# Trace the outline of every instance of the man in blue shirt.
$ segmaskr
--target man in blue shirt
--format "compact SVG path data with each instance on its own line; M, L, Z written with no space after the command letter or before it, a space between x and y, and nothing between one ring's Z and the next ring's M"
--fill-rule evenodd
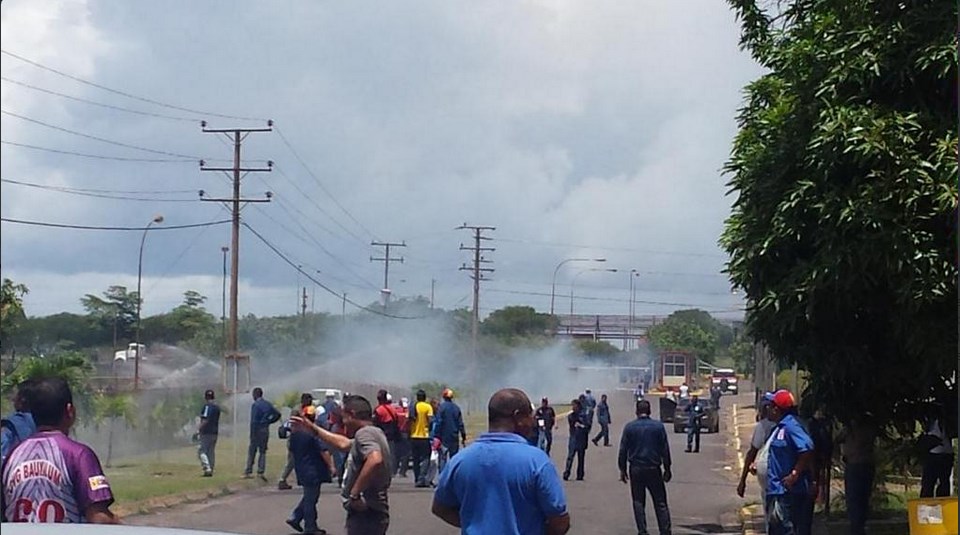
M686 452L693 452L698 453L700 449L700 443L702 419L705 413L704 407L700 402L698 395L694 394L686 409L688 419L687 426L687 441Z
M319 499L321 484L331 482L335 466L328 447L308 429L302 427L291 430L288 447L294 462L297 484L302 487L302 498L285 523L298 532L312 533L323 532L317 526L317 503ZM303 417L310 422L315 422L316 409L311 405L303 408Z
M769 440L766 499L766 516L770 535L805 535L810 533L812 523L810 502L813 500L811 478L813 455L813 441L796 417L796 403L793 394L786 390L779 390L774 394L772 406L770 410L770 419L777 423Z
M450 525L461 528L462 534L535 535L563 535L569 530L570 522L564 491L556 470L545 452L528 444L526 438L534 432L533 408L526 394L518 389L503 389L493 394L488 405L488 432L481 435L467 448L450 461L441 474L434 498L432 512Z
M600 426L600 431L592 440L595 446L598 445L599 440L602 438L604 442L604 446L610 446L609 437L609 427L612 423L611 416L606 394L602 394L601 399L597 407L597 421Z
M267 446L269 437L269 426L279 420L282 414L268 401L263 398L263 389L257 386L252 392L254 402L251 407L250 430L250 440L247 461L244 473L244 478L252 478L254 458L259 453L257 472L259 478L266 481L265 472Z
M460 444L466 445L466 434L461 409L453 400L454 394L453 389L447 388L442 391L443 401L440 405L435 416L437 428L436 437L440 439L441 446L440 451L439 469L442 471L447 461L459 452Z
M212 477L216 461L215 451L218 438L219 422L221 411L215 400L214 390L207 389L204 394L205 404L201 411L198 432L199 443L198 452L204 477Z
M650 418L651 407L649 401L640 400L636 402L637 419L626 424L622 434L618 460L621 482L630 484L633 509L639 535L647 535L645 510L646 492L649 491L653 502L660 534L667 535L671 534L671 523L665 484L671 480L671 459L666 430L662 422Z

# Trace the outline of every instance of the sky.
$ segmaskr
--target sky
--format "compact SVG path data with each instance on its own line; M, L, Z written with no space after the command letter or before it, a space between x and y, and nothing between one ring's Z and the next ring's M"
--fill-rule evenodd
M472 260L459 246L473 243L461 224L493 226L484 256L495 270L481 286L481 314L515 303L549 312L553 293L557 313L569 313L571 289L576 314L627 314L633 269L638 314L665 315L677 309L698 307L729 318L741 315L742 302L722 272L726 256L717 243L732 202L721 169L730 151L743 87L762 71L738 46L739 27L729 6L720 0L619 2L615 1L374 2L184 1L153 2L37 1L2 4L2 123L0 211L4 219L84 226L141 228L162 213L144 240L142 290L145 316L171 309L188 289L208 296L208 309L221 307L223 247L230 244L230 225L171 228L224 221L230 215L218 202L200 202L199 189L210 199L230 196L230 180L223 173L200 171L201 158L210 166L231 166L232 144L220 134L202 133L201 119L211 128L263 128L272 119L273 132L249 134L241 145L245 166L262 167L272 160L272 172L247 174L242 183L243 197L272 200L244 206L240 250L240 314L293 315L305 286L309 310L340 312L342 292L360 305L377 302L383 282L382 250L371 241L406 242L391 252L405 260L390 265L390 290L395 297L434 294L438 308L471 306L472 282L460 266ZM79 298L117 284L136 289L141 232L67 229L2 222L2 275L30 287L24 303L29 316L82 311ZM606 258L605 262L567 262L571 258Z

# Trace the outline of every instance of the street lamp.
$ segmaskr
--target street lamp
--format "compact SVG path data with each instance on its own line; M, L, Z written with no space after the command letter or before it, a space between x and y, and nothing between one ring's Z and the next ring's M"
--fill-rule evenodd
M635 290L634 277L639 277L639 272L635 269L631 269L629 273L630 282L629 301L628 332L628 334L632 335L634 330L635 318ZM628 338L627 343L628 348L632 348L632 340Z
M606 262L606 258L570 258L563 260L556 266L553 274L551 292L551 296L550 315L554 314L555 295L556 285L556 280L559 270L564 264L572 262Z
M574 286L577 279L581 275L587 272L602 272L617 273L619 270L615 268L611 268L607 269L603 268L588 268L580 271L574 276L571 282L570 289L570 311L571 323L574 309Z
M162 215L158 214L146 226L142 235L139 251L138 269L137 290L136 332L135 341L136 345L134 379L134 389L139 390L139 364L141 357L141 319L142 295L141 296L142 278L143 251L147 234L153 223L160 224L165 220Z
M226 294L227 260L227 254L229 251L229 247L225 246L221 246L222 258L222 311L221 315L222 333L222 339L223 349L225 352L227 342L226 319Z

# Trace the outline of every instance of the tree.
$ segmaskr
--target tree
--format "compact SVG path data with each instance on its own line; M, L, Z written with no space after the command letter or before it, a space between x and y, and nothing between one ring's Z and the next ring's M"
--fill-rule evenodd
M123 420L129 428L135 427L137 422L137 408L133 397L128 394L117 394L99 393L94 396L92 405L94 423L99 426L106 420L108 424L108 445L105 463L106 467L111 467L112 461L114 432L116 420Z
M514 343L525 337L543 337L551 335L556 325L556 319L549 314L539 313L533 308L528 306L509 306L492 312L481 324L481 333L493 336L506 343Z
M22 299L29 291L25 285L15 283L10 279L4 278L2 284L2 289L0 295L0 340L7 342L8 338L15 333L18 326L22 323L25 318Z
M102 297L88 294L81 298L81 303L88 315L96 320L99 324L112 330L115 320L118 331L118 335L122 338L132 338L136 322L139 297L137 292L128 292L126 287L115 285L109 287L102 295Z
M142 339L153 342L162 342L170 344L176 344L197 338L199 334L214 331L217 324L216 318L202 307L207 298L197 292L191 290L184 293L184 301L170 312L149 317L142 320Z
M809 373L808 395L846 425L859 420L862 433L872 433L892 425L912 430L917 418L937 410L956 410L956 382L947 380L956 371L957 323L956 209L957 205L957 53L955 39L956 4L935 1L875 2L864 0L796 0L775 3L779 12L773 17L752 0L730 0L742 22L742 44L768 73L747 86L745 103L738 116L739 129L725 170L731 175L730 188L737 196L720 242L731 255L727 268L733 282L745 291L749 304L748 327L753 337L767 344L785 365L795 363ZM956 425L956 413L943 421Z
M677 351L687 351L694 354L698 358L709 362L713 361L717 353L719 345L719 336L716 331L704 327L697 321L691 319L689 314L675 313L669 316L661 323L650 328L648 332L648 337L655 348L660 351L672 350Z
M609 359L620 353L620 350L608 342L604 341L584 340L578 340L575 344L576 348L585 356L590 357L596 357L604 359Z
M66 351L44 357L29 357L19 360L11 371L5 374L0 382L0 389L7 398L16 386L26 379L37 379L51 377L60 377L67 381L69 385L74 398L74 404L79 407L78 417L90 408L89 386L87 381L94 368L84 354L76 351Z

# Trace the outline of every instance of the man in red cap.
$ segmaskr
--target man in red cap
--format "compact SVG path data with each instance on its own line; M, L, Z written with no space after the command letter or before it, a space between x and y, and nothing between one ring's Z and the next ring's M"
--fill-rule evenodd
M796 401L792 393L787 390L779 390L773 396L769 418L777 423L770 438L768 456L768 479L766 491L766 515L770 535L807 535L811 532L813 491L812 478L813 456L813 441L796 417Z

